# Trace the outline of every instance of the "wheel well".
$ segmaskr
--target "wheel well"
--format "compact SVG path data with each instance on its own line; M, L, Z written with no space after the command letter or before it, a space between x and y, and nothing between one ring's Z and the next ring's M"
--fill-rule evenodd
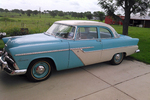
M125 58L126 56L126 52L123 52L124 56Z
M123 53L124 57L126 57L126 52L121 52L119 53ZM112 58L113 60L113 58L115 54L114 54Z
M51 69L56 70L57 70L56 67L55 62L50 58L37 58L39 59L35 59L30 62L29 67L31 63L37 60L41 60L44 59L48 60L48 61L51 65L53 68Z

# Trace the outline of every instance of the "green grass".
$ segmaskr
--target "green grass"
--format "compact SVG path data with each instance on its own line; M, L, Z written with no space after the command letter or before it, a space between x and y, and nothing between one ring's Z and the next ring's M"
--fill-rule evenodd
M0 49L4 48L4 44L2 40L0 40Z
M61 17L57 16L54 18L49 15L50 14L45 14L41 15L41 19L38 15L34 16L31 16L29 17L25 15L19 16L19 14L11 13L0 13L0 15L4 15L3 16L8 18L5 19L7 19L6 21L2 21L3 19L3 17L0 17L0 32L6 32L8 37L9 36L12 35L10 34L21 28L28 28L30 34L42 32L45 32L53 23L54 22L60 20L86 20L86 18L79 19L77 18L73 18L69 16L67 16ZM149 63L150 65L150 28L145 28L133 27L129 27L129 36L133 37L134 38L139 38L139 42L138 44L139 48L141 51L140 53L136 53L132 55L131 56L138 60L143 61L141 62ZM122 26L118 25L112 25L119 34L122 34ZM1 50L4 46L4 44L1 39L0 42L0 48Z

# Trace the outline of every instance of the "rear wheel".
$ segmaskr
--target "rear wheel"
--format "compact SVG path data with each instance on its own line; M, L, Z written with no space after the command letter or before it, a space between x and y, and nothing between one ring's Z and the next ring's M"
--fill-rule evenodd
M116 65L120 64L123 60L124 56L124 54L122 53L118 53L114 55L111 61L111 64Z
M29 66L28 70L27 71L27 76L30 81L42 81L46 79L50 76L52 69L52 68L48 60L46 59L38 59L40 60L36 60L32 62Z

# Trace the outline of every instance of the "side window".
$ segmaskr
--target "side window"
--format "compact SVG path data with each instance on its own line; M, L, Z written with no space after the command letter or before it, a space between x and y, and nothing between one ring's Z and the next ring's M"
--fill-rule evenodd
M94 39L98 38L97 28L95 27L80 27L79 29L78 27L77 39Z
M103 38L112 38L112 34L111 33L108 29L104 28L99 28L100 32L100 37Z

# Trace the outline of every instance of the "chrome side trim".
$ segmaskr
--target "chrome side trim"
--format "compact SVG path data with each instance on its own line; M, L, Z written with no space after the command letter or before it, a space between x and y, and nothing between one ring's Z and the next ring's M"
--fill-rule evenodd
M93 48L95 47L87 47L75 48L70 49L72 50L80 50L84 53L91 52L100 51L109 50L118 49L126 47L133 47L138 45L134 45L132 46L127 46L121 47L111 48L98 50L88 51L84 51L83 49ZM138 51L139 49L134 52L138 53Z
M91 47L86 47L74 48L69 49L72 50L76 50L80 49L80 50L84 49L95 48L93 46Z
M62 49L60 50L54 50L48 51L36 52L29 53L17 54L14 56L19 56L30 55L39 54L46 53L57 52L62 51L66 51L70 49Z
M17 54L14 56L19 56L32 55L37 54L48 53L55 52L64 51L71 50L82 49L95 48L93 47L82 47L80 48L75 48L67 49L55 50L48 51L36 52L29 53Z

